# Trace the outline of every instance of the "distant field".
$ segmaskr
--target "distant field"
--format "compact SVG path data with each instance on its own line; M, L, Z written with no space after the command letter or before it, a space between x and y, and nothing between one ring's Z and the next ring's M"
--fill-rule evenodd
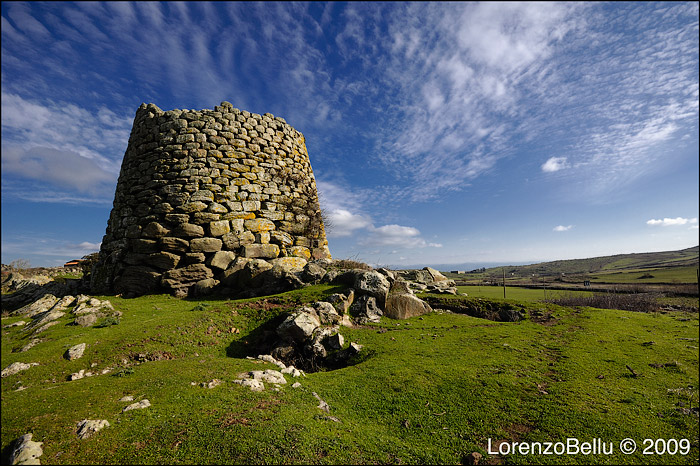
M651 269L647 268L639 269L633 269L622 272L603 272L590 275L589 279L594 282L621 283L697 283L697 267L691 266L677 267ZM640 278L646 275L651 275L651 278Z
M566 291L554 290L532 289L506 286L506 299L512 299L531 302L544 300L546 295L546 299L550 299L562 293L579 295L584 296L590 296L593 292L583 291ZM477 297L491 299L503 299L503 286L458 286L457 288L459 293L466 293L471 297Z
M443 272L446 277L463 283L476 284L487 282L502 283L503 272L505 272L506 282L516 282L520 284L534 284L543 278L549 282L553 280L582 284L586 280L596 283L645 284L690 284L697 283L698 257L698 246L684 250L653 253L629 254L582 259L556 261L520 266L510 266L490 268L478 273L469 273L459 274L448 272ZM640 278L646 275L652 277Z

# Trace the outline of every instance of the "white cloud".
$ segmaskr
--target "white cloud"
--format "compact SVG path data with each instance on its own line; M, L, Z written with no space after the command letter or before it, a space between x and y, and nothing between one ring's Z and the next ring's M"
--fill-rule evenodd
M18 95L2 91L2 154L3 194L12 193L22 198L43 201L47 199L57 202L64 198L81 199L75 193L87 193L104 196L111 195L116 181L132 123L131 118L119 116L109 109L103 108L94 113L75 105L52 102L43 104L25 99ZM8 177L18 177L35 182L38 186L26 186L23 193L17 184L12 184ZM86 203L93 201L82 196ZM53 188L55 195L50 195Z
M328 234L329 237L346 237L352 235L355 230L367 228L372 225L371 219L365 215L359 214L354 214L347 210L343 209L334 209L328 216L331 222L331 227Z
M678 217L676 218L651 219L646 222L649 226L680 226L688 224L698 224L698 218L686 218Z
M392 224L379 227L370 227L368 236L360 241L360 244L372 246L385 246L406 248L443 247L438 243L430 243L421 237L420 231L413 227Z
M542 171L547 172L555 172L563 169L567 167L567 159L564 157L550 157L541 167Z
M559 225L555 227L554 226L553 231L558 232L563 232L571 230L573 227L573 225L563 226L564 225Z

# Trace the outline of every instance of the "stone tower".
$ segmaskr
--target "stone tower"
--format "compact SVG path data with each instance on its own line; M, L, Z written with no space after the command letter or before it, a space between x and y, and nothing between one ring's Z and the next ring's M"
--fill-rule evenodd
M91 285L93 293L122 293L126 296L135 296L153 292L170 292L185 297L194 285L202 280L216 280L237 260L263 259L267 262L305 263L311 259L330 258L315 182L303 135L281 119L268 113L261 115L239 110L226 101L212 110L172 110L164 112L153 104L143 104L138 108L119 176L113 206L97 262L91 274Z

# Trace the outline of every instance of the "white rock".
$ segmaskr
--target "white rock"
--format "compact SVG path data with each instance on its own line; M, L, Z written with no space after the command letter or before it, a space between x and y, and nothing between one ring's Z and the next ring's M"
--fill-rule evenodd
M122 411L123 412L124 412L136 409L143 409L151 406L151 404L149 400L147 398L136 403L134 403L125 407Z
M40 365L37 363L27 363L15 362L6 368L0 373L1 377L5 377L16 374L21 371L26 370L34 366Z
M86 345L85 343L82 343L69 348L65 354L66 359L71 360L80 359L83 355Z
M286 365L280 361L279 361L270 355L258 355L257 359L274 364L283 369L287 366Z
M263 391L264 389L264 385L262 381L255 379L247 379L240 382L243 386L249 387L251 391Z
M31 441L33 434L29 433L21 437L15 442L15 446L10 457L10 464L15 465L21 465L40 464L39 458L43 453L41 446L44 443Z
M111 426L107 420L88 420L86 419L81 421L77 425L78 429L77 434L79 438L84 439L89 437L100 430L105 427Z
M130 395L127 395L118 400L120 402L129 402L134 400L134 397ZM194 382L193 383L194 385Z
M10 328L15 327L27 325L25 321L19 321L17 322L3 326L3 328Z
M292 388L297 388L301 387L301 384L298 382L294 382L296 383L292 384Z
M21 352L25 352L27 351L42 341L42 340L38 338L34 338L36 339L33 339L23 347L22 348L20 351Z
M83 369L76 373L72 373L70 376L70 380L72 381L82 379L85 375L85 370Z

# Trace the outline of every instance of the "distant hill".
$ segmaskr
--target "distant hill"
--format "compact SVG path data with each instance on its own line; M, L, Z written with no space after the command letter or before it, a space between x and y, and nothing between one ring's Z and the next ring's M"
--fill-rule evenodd
M696 246L687 249L672 251L645 253L623 254L583 259L564 260L538 263L527 265L512 265L487 268L479 276L484 277L500 276L504 269L507 277L550 276L567 275L590 276L596 275L591 279L627 275L641 275L673 270L684 272L679 277L683 282L696 281L696 270L698 266L700 247ZM448 275L452 278L456 278L453 273ZM460 276L467 278L470 274Z

